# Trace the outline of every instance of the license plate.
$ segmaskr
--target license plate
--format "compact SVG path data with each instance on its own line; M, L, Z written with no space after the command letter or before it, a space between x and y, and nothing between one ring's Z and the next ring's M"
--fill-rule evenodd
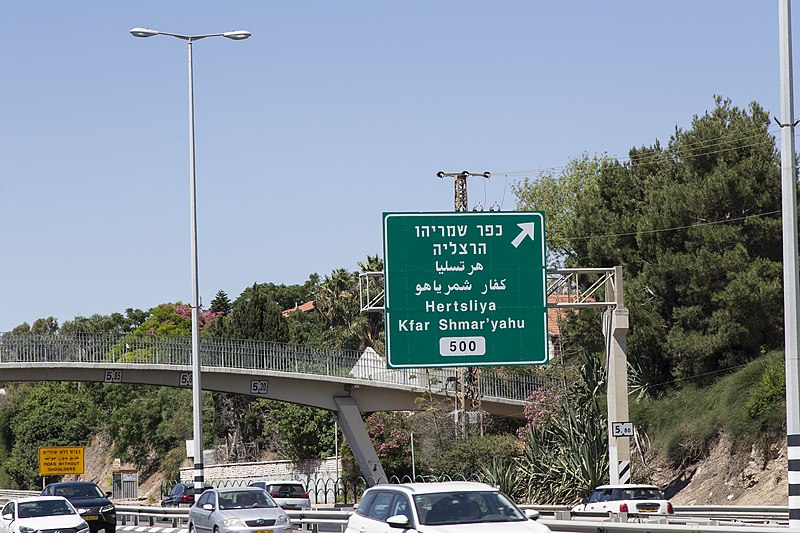
M82 517L82 518L87 521L95 521L99 520L99 516L95 515L86 515Z
M256 530L252 533L273 533L273 529L261 529L260 530Z

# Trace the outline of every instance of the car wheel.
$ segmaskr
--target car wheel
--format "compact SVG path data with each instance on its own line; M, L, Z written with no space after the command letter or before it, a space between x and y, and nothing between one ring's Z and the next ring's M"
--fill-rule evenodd
M219 533L219 528L216 526L214 526L213 531L213 533Z
M194 533L194 527L192 523L190 522L188 525L188 533Z

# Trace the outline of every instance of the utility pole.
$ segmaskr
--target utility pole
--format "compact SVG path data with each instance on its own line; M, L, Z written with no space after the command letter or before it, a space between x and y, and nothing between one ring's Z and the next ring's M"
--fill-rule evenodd
M798 233L794 131L797 124L794 118L791 39L791 0L779 0L780 91L781 119L778 123L781 128L782 237L783 251L784 311L786 388L789 528L800 528L800 337L800 295L800 276L798 272Z
M473 367L466 368L462 367L458 369L458 385L456 393L455 424L457 436L463 439L467 437L467 411L466 404L468 395L471 401L471 411L480 413L481 409L480 369ZM468 207L467 177L482 177L488 180L491 176L490 172L478 173L472 173L468 171L464 171L457 173L446 173L441 171L436 174L438 178L452 177L454 181L454 212L466 212ZM481 435L483 432L483 425L482 414L479 414Z

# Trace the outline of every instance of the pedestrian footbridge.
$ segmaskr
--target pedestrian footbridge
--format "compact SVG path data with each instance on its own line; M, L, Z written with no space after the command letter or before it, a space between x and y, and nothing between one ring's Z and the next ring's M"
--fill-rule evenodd
M242 394L322 408L335 412L345 432L349 428L366 437L360 413L379 411L415 410L427 407L419 398L446 400L460 393L456 369L388 370L384 359L371 349L364 352L260 341L213 338L202 338L200 343L201 389ZM140 384L192 388L192 367L191 338L144 335L46 335L6 333L0 335L0 381L72 381ZM470 387L480 393L482 413L523 419L523 404L533 390L544 386L544 382L529 375L505 374L493 369L482 369ZM359 444L350 443L357 455ZM378 460L371 451L369 461Z
M243 394L306 405L337 411L333 397L348 396L356 400L362 412L385 410L415 410L420 408L418 398L429 394L439 398L455 396L458 385L456 369L408 370L388 370L383 358L370 349L364 352L260 341L202 338L200 347L202 389ZM191 337L80 335L45 335L4 333L0 337L0 381L73 381L144 384L192 388ZM543 386L543 381L528 375L507 374L491 369L482 369L476 385L481 394L481 410L493 415L522 418L524 401L532 391Z

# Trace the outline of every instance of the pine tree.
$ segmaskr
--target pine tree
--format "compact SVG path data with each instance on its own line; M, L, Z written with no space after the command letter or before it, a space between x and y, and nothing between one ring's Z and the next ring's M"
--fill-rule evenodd
M209 311L220 314L228 315L232 309L232 304L229 299L227 295L223 290L219 290L216 294L215 298L212 301L210 306Z

